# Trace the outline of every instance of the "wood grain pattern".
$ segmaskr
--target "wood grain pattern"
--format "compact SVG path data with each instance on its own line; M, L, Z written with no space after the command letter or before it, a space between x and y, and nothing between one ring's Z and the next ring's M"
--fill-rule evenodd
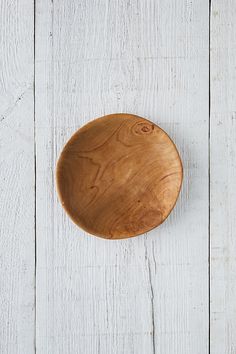
M208 71L209 67L208 54L208 1L169 0L165 1L78 1L60 0L49 2L38 0L36 4L36 76L37 214L37 351L44 354L61 353L132 353L139 354L163 353L167 354L208 353L208 153ZM55 165L61 149L74 131L93 118L114 112L129 112L146 117L156 123L170 135L176 143L183 161L185 177L178 204L166 222L147 236L111 242L88 236L71 223L64 213L57 199L54 182Z
M35 75L36 146L37 152L36 218L37 222L37 273L36 294L34 294L34 208L33 74L34 18L33 1L3 0L0 4L0 268L0 353L90 353L181 354L191 353L236 354L235 276L235 147L235 32L235 1L211 0L211 72L210 167L208 163L208 77L209 1L201 0L134 1L118 0L93 1L73 0L36 1L35 44L36 48ZM55 165L62 147L73 132L92 118L112 112L131 112L147 117L157 123L174 138L183 159L185 178L179 203L166 223L146 236L112 243L89 237L70 223L58 205L54 182ZM210 212L211 264L210 348L208 348L208 221L208 167L211 172ZM36 324L34 320L34 295L37 299ZM36 347L34 349L34 330L36 325Z
M209 1L170 0L164 1L78 1L72 0L36 1L35 55L35 95L37 170L36 200L37 266L36 294L34 294L34 184L33 79L34 13L32 1L4 0L0 2L0 209L0 353L85 353L185 354L190 353L236 354L235 273L235 148L235 57L235 1L211 0L211 74L210 167L208 163L208 77ZM147 117L157 123L175 139L183 159L185 178L179 203L167 221L160 228L138 238L108 243L102 240L88 237L71 223L58 205L54 182L55 165L62 147L73 132L92 118L112 112L131 112ZM208 290L208 167L211 172L210 212L211 264L210 348L208 348ZM36 324L34 320L34 295L36 295ZM36 348L34 348L34 331L36 325Z
M35 263L34 240L35 236L34 229L34 143L34 107L33 88L34 58L33 54L34 28L33 20L34 14L32 1L2 0L0 4L0 354L34 353L34 334L35 330L34 303L34 269Z
M236 226L236 190L235 186L236 166L236 68L235 64L236 58L236 25L235 21L236 11L236 1L227 1L213 0L212 4L211 19L211 137L210 141L211 155L211 213L210 217L211 223L210 227L211 232L211 354L236 354L236 240L235 234Z
M120 239L135 236L146 232L161 224L168 217L176 202L179 194L182 181L182 166L177 149L166 133L156 125L149 121L138 116L127 114L114 114L99 118L87 124L75 133L64 148L57 164L57 188L63 206L75 223L91 234L110 239Z

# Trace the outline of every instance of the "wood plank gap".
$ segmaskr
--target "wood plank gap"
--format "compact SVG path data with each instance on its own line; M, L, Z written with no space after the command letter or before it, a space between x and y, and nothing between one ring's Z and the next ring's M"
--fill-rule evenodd
M210 225L211 227L210 220L211 213L210 211L211 203L210 205L211 197L211 191L210 187L211 183L211 168L210 170L211 154L210 150L211 144L211 127L210 123L211 113L211 56L210 52L211 46L211 0L209 0L209 55L208 59L209 63L209 78L208 76L209 84L209 93L208 91L209 98L209 108L208 137L208 190L208 243L208 277L209 295L208 293L209 300L208 298L209 304L209 311L208 318L209 324L208 344L208 348L209 354L210 354L211 350L210 339L211 341L211 325L210 327L211 319L211 265L211 230Z
M35 113L36 107L35 96L35 81L36 77L35 72L36 45L35 42L36 38L35 34L36 26L36 0L34 0L34 36L33 34L34 39L33 50L34 66L33 71L34 69L33 76L33 93L34 105L33 103L34 111L34 176L35 180L34 191L34 227L35 249L34 251L35 255L35 261L34 265L35 269L34 274L34 305L35 303L34 310L34 352L36 353L37 350L36 345L36 295L36 278L37 272L36 274L37 260L37 242L36 223L36 219L37 199L36 188L37 184L36 175L37 170L36 165L36 117Z

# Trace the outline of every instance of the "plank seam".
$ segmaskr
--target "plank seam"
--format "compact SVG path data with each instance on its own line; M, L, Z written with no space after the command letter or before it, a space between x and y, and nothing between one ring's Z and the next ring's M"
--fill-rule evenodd
M209 354L211 353L211 297L211 226L210 221L211 193L211 188L210 190L211 182L211 164L210 166L211 160L211 105L211 55L210 51L211 47L211 0L209 0L209 25L208 23L209 29L208 28L209 36L208 51L209 71L208 76L209 86L208 93L209 97L209 101L208 112L209 116L208 125L208 299L208 312L209 310L208 317L208 329L209 327L208 336L208 350Z
M154 306L154 295L152 279L152 275L151 268L150 259L148 255L147 245L146 243L147 237L147 233L145 236L145 258L148 268L148 277L150 288L151 298L150 296L151 305L151 309L152 327L152 340L153 354L156 354L156 350L155 333L155 325Z
M36 213L37 209L36 202L36 154L36 103L35 96L36 98L35 91L35 87L36 75L35 68L36 48L35 41L36 35L35 37L36 21L36 0L34 0L34 25L33 23L34 29L34 38L33 51L34 63L34 67L33 72L34 70L33 86L33 90L34 110L34 173L35 177L34 196L35 200L34 201L34 228L34 233L35 251L34 249L35 257L35 265L34 263L35 270L34 279L35 277L34 292L34 312L35 310L34 317L34 322L35 320L34 329L34 351L36 354L36 276L37 256L37 244L36 223Z

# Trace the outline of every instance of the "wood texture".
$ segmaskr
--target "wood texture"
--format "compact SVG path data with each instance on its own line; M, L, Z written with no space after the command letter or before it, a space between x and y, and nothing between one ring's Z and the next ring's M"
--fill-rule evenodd
M1 0L0 5L0 326L0 354L28 353L34 353L34 333L35 329L34 312L34 269L35 263L34 240L35 236L34 228L34 119L33 77L34 69L34 58L33 54L34 40L34 19L33 1L27 0Z
M36 345L38 353L133 353L137 354L162 353L169 354L208 353L208 180L208 114L209 24L208 1L171 1L74 1L68 0L48 2L37 0L36 5L36 89L37 205L37 323ZM162 127L175 141L183 159L185 178L179 203L167 221L159 228L146 235L132 239L109 242L88 236L69 221L58 202L55 191L54 176L56 161L63 146L73 132L92 118L115 112L129 112L147 117Z
M210 227L211 231L211 354L236 354L236 239L235 235L236 227L236 190L235 186L236 168L236 45L236 1L227 1L213 0L212 4L211 19L211 137L210 141L211 155L211 213L210 217L211 223Z
M0 247L0 353L75 353L182 354L191 353L236 354L235 267L235 165L236 146L235 141L235 57L235 22L236 8L235 1L211 0L211 98L208 91L209 51L209 1L200 0L160 1L121 1L35 0L35 79L36 138L34 142L33 52L34 46L34 3L27 0L1 0L0 5ZM166 223L146 236L112 243L89 237L73 225L64 214L55 194L54 175L56 161L63 146L72 133L91 118L113 112L132 112L149 118L159 125L173 137L183 158L185 177L179 203ZM210 349L208 321L209 306L208 261L208 172L210 168L210 237L211 282L210 323ZM34 143L36 144L36 194L37 271L36 293L34 286L34 232ZM210 128L210 166L208 162L208 132ZM210 127L208 126L208 98L211 102ZM34 316L34 295L37 299L36 320ZM34 332L36 325L36 336L34 349Z
M108 239L120 239L139 235L151 230L165 221L176 203L180 191L182 180L182 165L177 149L166 133L156 125L149 121L138 116L127 114L112 114L94 120L82 127L73 135L64 148L57 163L57 189L63 206L75 223L91 234Z

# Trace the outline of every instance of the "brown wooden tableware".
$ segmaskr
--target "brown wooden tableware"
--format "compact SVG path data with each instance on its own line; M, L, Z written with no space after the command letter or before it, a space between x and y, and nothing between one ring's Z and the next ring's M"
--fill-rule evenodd
M118 239L132 237L146 232L161 224L168 216L176 203L181 187L183 174L181 161L177 150L174 144L167 134L155 124L141 117L129 114L112 114L94 120L79 129L71 138L65 146L57 163L56 177L58 194L64 208L75 223L91 234L108 239Z

